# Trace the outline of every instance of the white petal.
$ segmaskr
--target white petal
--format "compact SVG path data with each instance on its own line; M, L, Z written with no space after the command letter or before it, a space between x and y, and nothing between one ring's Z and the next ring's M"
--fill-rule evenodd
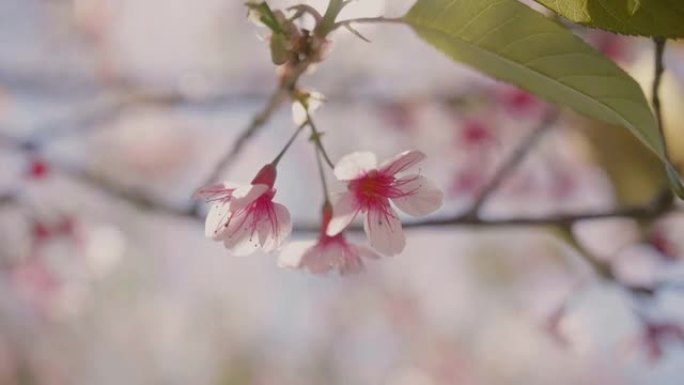
M343 181L351 180L356 178L368 171L376 169L377 165L377 160L375 155L370 152L356 152L347 155L340 160L335 167L334 172L337 179Z
M333 205L333 216L326 230L326 234L329 236L335 236L344 230L354 219L360 210L354 196L351 192L345 192L339 196Z
M238 242L233 245L230 249L231 254L235 256L246 256L250 255L259 250L259 246L255 235L250 236L242 237Z
M423 216L431 213L437 210L442 206L444 195L442 191L430 180L422 176L416 175L399 179L397 182L399 189L406 195L396 198L391 199L401 211L413 216Z
M232 254L241 256L248 255L254 252L259 248L258 235L252 232L252 222L254 219L250 213L245 211L233 216L230 221L228 226L225 231L220 234L226 248L230 250Z
M415 150L409 150L401 153L397 155L393 158L385 162L381 165L380 169L382 173L386 173L392 175L405 171L425 159L425 155L423 152Z
M205 236L210 239L217 240L221 238L221 234L225 231L225 224L230 215L230 202L217 202L212 205L207 214L205 222Z
M284 268L299 268L305 254L310 249L315 245L315 241L298 241L294 242L291 242L284 247L280 253L278 260L278 266Z
M193 195L193 199L200 200L200 199L205 200L217 198L224 195L227 195L228 192L233 192L230 190L234 190L239 186L229 182L223 182L221 183L213 184L202 187L196 191Z
M369 210L364 225L365 232L369 238L370 245L381 254L390 256L397 254L403 250L405 246L405 237L402 229L402 225L395 211L389 207L385 210Z
M381 256L371 249L367 247L359 245L352 245L352 247L356 249L356 252L360 257L370 259L379 259L380 257Z
M227 221L236 222L235 215L242 216L240 212L268 190L268 186L262 185L241 185L243 186L233 185L236 189L233 194L234 199L228 201L215 203L209 210L205 223L205 236L214 240L223 239L227 231L226 226Z
M235 186L236 188L233 194L235 199L241 199L253 201L265 193L269 190L269 186L262 184L251 184L247 185Z
M298 100L292 103L292 110L293 120L296 126L299 127L307 121L307 111ZM309 115L312 115L316 110L322 106L325 97L321 94L316 92L310 92L308 97L306 101L308 108Z
M292 231L292 221L288 209L283 205L277 203L273 203L274 207L274 212L273 223L271 223L272 229L270 236L263 245L265 251L269 252L280 248L290 236Z

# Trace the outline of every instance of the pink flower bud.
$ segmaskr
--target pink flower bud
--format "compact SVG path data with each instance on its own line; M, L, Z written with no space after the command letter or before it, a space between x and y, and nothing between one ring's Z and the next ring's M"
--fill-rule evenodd
M277 176L277 172L276 167L272 164L267 164L259 171L250 184L254 185L259 184L265 185L271 188L273 187Z

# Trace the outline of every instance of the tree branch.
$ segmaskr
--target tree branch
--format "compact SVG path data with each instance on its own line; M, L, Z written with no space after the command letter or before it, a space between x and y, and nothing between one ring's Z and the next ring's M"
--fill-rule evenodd
M246 144L258 131L262 127L268 122L270 118L287 99L289 95L290 91L280 86L270 97L266 104L259 113L257 113L244 131L240 134L231 147L218 162L203 184L209 184L215 182L228 167L238 156Z
M489 182L481 191L473 204L469 210L466 216L477 217L482 207L487 201L515 171L543 136L547 132L552 128L559 118L559 112L554 109L546 114L539 125L533 129L531 133L521 141L519 145L503 163Z
M654 77L652 85L652 103L658 127L663 143L663 149L666 159L669 159L669 152L667 144L663 121L662 110L659 92L662 79L665 69L663 61L666 41L664 38L654 38L655 47L654 62Z

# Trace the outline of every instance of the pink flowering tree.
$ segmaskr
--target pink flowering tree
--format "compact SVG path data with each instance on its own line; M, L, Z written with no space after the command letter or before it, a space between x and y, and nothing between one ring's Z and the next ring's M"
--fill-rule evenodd
M667 274L634 273L624 262L631 253L646 256L661 272L680 265L684 248L675 220L681 216L684 187L680 173L684 164L680 133L669 127L661 101L667 53L679 49L675 40L684 37L684 6L662 0L415 0L403 15L344 17L353 0L327 0L322 9L305 2L289 6L274 5L277 2L250 0L244 5L246 18L262 38L256 46L260 53L268 53L275 90L197 185L193 196L171 204L152 193L138 191L86 169L50 158L44 149L51 135L25 137L2 132L2 146L24 155L20 182L0 197L0 204L27 206L25 197L60 173L144 210L203 221L206 242L219 242L226 257L268 254L277 266L323 276L363 274L370 262L386 257L398 258L412 244L412 229L478 229L529 228L550 235L572 251L591 276L573 277L570 290L544 311L540 328L562 347L571 344L563 326L574 311L573 302L596 282L618 288L628 296L628 307L641 332L622 344L624 352L641 351L653 362L665 356L666 344L684 342L684 325L653 310L659 306L659 293L669 290L681 294L683 283ZM412 30L412 37L439 51L445 59L478 72L494 83L467 90L466 95L438 97L440 105L449 112L444 120L451 131L436 133L421 98L373 101L381 107L380 119L395 130L370 146L367 143L346 153L332 152L331 131L320 123L327 114L326 103L336 101L301 85L325 70L344 35L368 50L376 49L362 31L363 26ZM64 213L46 217L32 215L27 232L30 246L21 252L28 256L6 264L12 290L40 314L48 314L75 280L58 274L43 256L51 241L66 240L78 256L98 247L88 242L89 223ZM258 161L257 172L242 180L225 177L278 111L291 109L291 130L276 150ZM309 158L318 175L313 181L286 181L302 192L311 184L319 186L322 200L308 203L306 212L283 205L282 167L296 155ZM577 147L591 159L609 185L612 200L598 208L577 210L575 199L594 202L587 185L597 184L596 169L576 161L574 170L561 144L541 147L540 143L556 131L571 132L560 140L582 142ZM586 227L603 220L625 220L635 235L618 250L602 251ZM131 105L210 105L217 100L200 100L186 94L136 92L111 111L97 111L93 120ZM634 54L622 34L652 39L652 69L646 82L625 71ZM183 156L183 140L170 147L180 155L160 160L148 155L151 151L129 148L131 160L141 169L159 170L155 162L172 163ZM97 42L106 37L105 26L91 20L82 27ZM453 151L430 151L419 138L428 137ZM79 270L79 287L91 284L91 269ZM394 146L394 137L412 137L411 147ZM378 161L377 148L392 148L393 156ZM534 157L540 167L524 168L525 162ZM100 69L105 80L113 76L104 64ZM515 199L533 208L528 212L519 209ZM141 132L133 133L135 143L145 141ZM562 209L549 211L544 202L549 201ZM394 262L387 258L377 265L378 270ZM506 215L496 215L497 204Z

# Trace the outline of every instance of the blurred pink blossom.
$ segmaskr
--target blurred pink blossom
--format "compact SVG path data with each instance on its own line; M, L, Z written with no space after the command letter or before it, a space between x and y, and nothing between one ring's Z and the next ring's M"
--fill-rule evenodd
M333 270L337 271L342 275L352 274L361 272L364 268L363 258L374 259L380 258L377 254L369 248L348 242L342 232L332 236L326 235L326 230L332 218L332 207L327 203L323 209L321 233L318 240L314 243L313 241L293 242L286 246L281 253L279 263L281 267L304 269L316 274L322 274Z

